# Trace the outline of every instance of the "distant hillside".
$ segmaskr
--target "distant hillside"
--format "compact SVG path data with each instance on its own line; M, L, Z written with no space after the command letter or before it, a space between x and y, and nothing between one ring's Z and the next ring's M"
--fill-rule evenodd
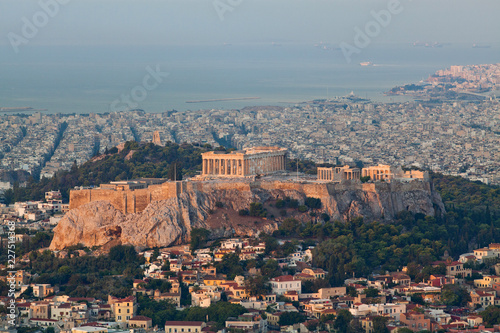
M59 189L67 202L69 198L69 191L76 186L97 186L102 183L107 183L111 181L133 179L144 177L163 178L174 179L174 172L179 180L184 176L193 176L201 171L202 153L213 149L210 145L198 146L187 144L168 143L163 147L148 143L139 143L131 141L125 143L124 147L120 152L116 147L109 150L107 154L95 157L77 168L75 164L70 171L60 171L51 179L42 178L39 182L29 179L26 188L19 187L16 182L13 190L6 191L5 196L6 203L12 203L17 201L36 200L42 200L46 191ZM226 150L222 146L217 150Z
M448 176L436 173L432 173L432 177L436 190L440 192L443 201L448 207L456 209L485 209L489 207L491 211L500 212L500 186L493 186L478 182L473 182L461 177L453 176Z

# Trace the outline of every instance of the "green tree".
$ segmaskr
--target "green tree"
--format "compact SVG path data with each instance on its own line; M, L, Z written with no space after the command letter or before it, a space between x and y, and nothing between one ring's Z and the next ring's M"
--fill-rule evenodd
M249 214L250 216L261 217L265 217L267 216L267 212L263 207L262 203L256 202L252 202L250 205Z
M280 315L279 324L281 326L286 326L293 325L293 324L305 322L307 318L304 314L295 312L284 312Z
M500 324L500 308L496 306L488 306L485 310L479 313L479 314L483 319L484 322L487 327L493 327L491 326Z
M371 287L364 289L363 293L367 296L365 297L372 297L370 298L378 297L379 295L379 290L375 288Z
M230 253L223 256L222 260L217 264L216 263L217 272L219 272L227 275L228 279L232 280L237 275L243 275L244 273L243 267L240 262L238 254L234 253Z
M206 229L202 228L193 228L191 231L190 238L191 236L190 244L190 248L191 252L193 252L197 249L204 245L205 242L210 234L210 231Z
M339 332L348 332L349 327L350 323L353 318L352 314L347 310L343 309L344 310L340 310L337 314L337 316L334 322L334 328Z
M467 290L463 287L457 285L453 285L447 284L442 289L441 296L441 300L445 305L454 306L466 306L467 302L471 301L470 295Z
M377 316L373 318L373 326L374 328L373 333L389 333L389 331L386 325L388 319L387 317Z
M261 271L262 275L268 277L266 278L271 278L279 276L282 274L279 265L277 261L273 259L270 259L265 262L265 264L261 267Z
M271 287L269 283L267 278L261 275L256 275L258 276L249 276L245 281L245 286L249 292L250 295L253 296L265 295L271 292Z

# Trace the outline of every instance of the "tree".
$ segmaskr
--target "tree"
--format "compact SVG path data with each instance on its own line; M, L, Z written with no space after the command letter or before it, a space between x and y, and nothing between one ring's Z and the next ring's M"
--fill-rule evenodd
M250 205L249 214L250 216L261 217L265 217L267 216L267 212L263 207L262 203L258 202L252 202Z
M192 253L193 252L197 249L201 247L203 245L210 233L210 231L206 229L202 228L193 228L191 231L190 249Z
M269 283L268 282L267 278L261 275L256 275L258 276L249 276L245 281L245 286L251 296L256 296L263 295L267 294L271 292L271 287Z
M388 319L387 317L377 316L373 318L373 326L374 328L373 333L389 333L389 331L386 325Z
M441 296L441 300L445 305L454 306L464 306L471 300L470 295L465 288L457 285L453 285L447 284L442 289Z
M33 289L30 285L21 295L21 297L28 298L32 297Z
M398 333L412 333L414 332L410 329L405 327L401 328L399 328L397 332Z
M347 310L344 309L339 311L336 318L334 322L334 328L340 332L347 332L351 321L353 317L351 313Z
M360 181L363 183L365 183L369 181L371 179L370 176L363 176L365 177L360 177Z
M280 233L285 236L293 236L297 235L298 230L301 224L297 219L293 218L287 218L280 224L279 229Z
M280 315L279 324L281 326L287 326L292 325L298 323L304 322L308 319L307 318L304 314L295 312L284 312Z
M168 172L167 178L171 180L175 180L178 181L182 180L182 169L179 163L177 162L173 162L175 163L171 163L169 167Z
M236 253L230 253L223 256L222 260L216 265L217 271L227 275L229 279L233 280L236 275L243 275L244 272L239 257Z
M262 275L268 277L266 278L271 278L279 276L282 274L279 265L277 261L273 259L270 259L265 262L265 264L261 267L261 271Z
M137 254L133 246L127 245L118 245L111 248L109 253L108 255L111 260L114 260L120 262L128 262L135 261Z
M500 324L500 308L496 306L488 306L485 310L479 313L487 327L491 327L494 325Z
M152 261L158 260L157 259L160 255L159 249L157 248L155 248L152 255Z
M321 200L321 199L310 197L306 197L305 204L305 205L311 209L320 209L322 205Z
M378 297L379 295L379 290L375 288L371 287L369 287L363 291L366 296L371 298Z

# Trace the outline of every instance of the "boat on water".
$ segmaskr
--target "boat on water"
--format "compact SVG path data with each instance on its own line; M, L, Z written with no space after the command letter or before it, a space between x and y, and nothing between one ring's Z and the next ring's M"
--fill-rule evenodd
M478 44L474 44L473 43L472 48L491 48L491 45L484 45Z
M373 63L371 62L361 62L360 65L363 66L373 66Z

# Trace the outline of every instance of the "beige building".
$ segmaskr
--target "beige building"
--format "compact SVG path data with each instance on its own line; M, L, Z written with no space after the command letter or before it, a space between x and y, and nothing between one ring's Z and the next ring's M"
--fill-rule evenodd
M500 277L498 276L485 276L481 279L475 279L474 282L474 287L479 288L492 288L493 284L498 283L500 282Z
M134 317L130 319L128 323L129 325L129 327L136 328L142 328L146 330L148 330L152 328L152 319L148 317L144 316L134 316Z
M39 302L35 302L31 303L30 308L32 314L32 318L37 319L50 319L50 302L41 301Z
M104 327L86 326L80 326L82 327L78 327L72 328L71 333L107 333L108 331L108 329Z
M387 165L383 165L379 164L378 166L372 166L367 168L363 168L362 171L362 177L366 177L368 176L373 180L389 180L394 178L394 170L391 166Z
M334 287L330 288L322 288L318 290L318 297L321 299L325 299L337 296L345 296L346 294L346 287Z
M228 177L241 177L257 175L263 175L286 170L286 163L287 149L276 147L255 147L244 150L234 151L228 153L216 151L207 152L202 154L203 161L203 165L202 176Z
M119 299L109 296L108 303L112 305L113 310L116 322L123 322L127 323L132 317L134 317L137 311L137 305L135 297L131 296L123 299Z
M42 298L46 297L51 294L53 294L55 291L54 287L53 287L49 284L32 284L31 286L33 289L33 295L38 298Z
M165 324L165 333L200 333L205 326L206 326L205 322L199 321L166 321Z
M393 166L379 164L379 165L366 168L362 168L362 177L369 176L371 180L384 180L389 181L395 179L408 181L414 179L427 180L429 179L429 175L427 171L413 170L403 171L402 167L391 167Z
M341 167L317 167L317 180L322 181L338 181L358 179L361 177L361 170L358 168L352 168L348 165Z
M360 179L362 177L370 177L371 180L378 181L384 180L385 181L389 181L395 179L403 181L410 181L413 179L427 180L429 177L428 172L424 171L414 170L403 171L402 167L394 167L387 165L380 165L360 169L358 168L352 168L348 165L341 167L317 167L317 180L321 181L340 182L346 180Z

